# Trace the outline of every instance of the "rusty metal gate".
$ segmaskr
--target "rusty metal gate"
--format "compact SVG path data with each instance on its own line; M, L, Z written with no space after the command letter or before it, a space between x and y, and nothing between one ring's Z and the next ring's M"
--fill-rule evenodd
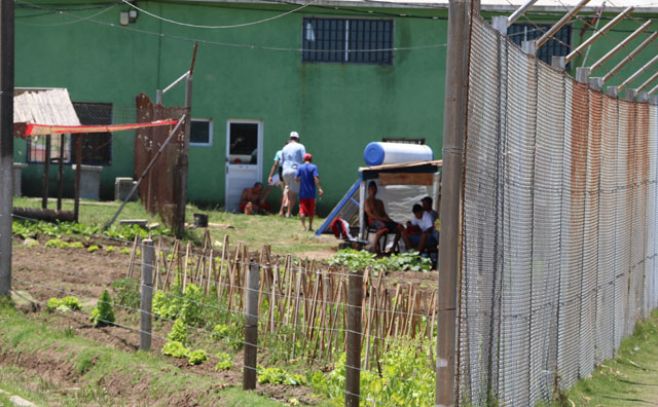
M182 168L182 157L185 153L185 122L166 147L139 187L139 196L145 208L152 214L159 214L169 227L174 228L183 223L176 218L181 212L178 207L181 200L180 172ZM166 127L151 127L137 130L135 140L135 160L134 167L135 179L140 176L168 137L170 129ZM148 122L165 119L178 119L187 111L183 108L169 107L153 104L146 95L141 94L136 97L137 117L137 122ZM190 119L186 117L186 121Z

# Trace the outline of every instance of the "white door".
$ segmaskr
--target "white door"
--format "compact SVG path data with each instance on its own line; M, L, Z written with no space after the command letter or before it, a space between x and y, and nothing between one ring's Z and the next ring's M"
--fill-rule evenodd
M227 141L226 158L225 207L227 211L239 211L240 198L244 188L251 187L256 182L262 182L262 123L258 121L244 120L228 120L227 125Z

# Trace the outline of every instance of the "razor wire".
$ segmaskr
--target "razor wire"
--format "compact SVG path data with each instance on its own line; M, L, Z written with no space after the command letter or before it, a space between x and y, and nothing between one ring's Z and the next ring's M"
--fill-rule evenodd
M656 275L658 190L657 186L658 106L609 97L582 84L526 54L479 19L474 19L471 35L468 114L464 177L463 232L458 386L460 400L478 406L494 400L505 405L536 405L591 374L596 364L614 355L624 337L632 334L635 324L658 304L658 279Z

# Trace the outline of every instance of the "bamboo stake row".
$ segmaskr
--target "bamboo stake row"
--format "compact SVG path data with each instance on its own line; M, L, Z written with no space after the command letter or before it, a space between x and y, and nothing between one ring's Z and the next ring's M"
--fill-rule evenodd
M290 341L290 359L305 357L310 361L318 359L328 360L343 350L346 325L347 277L349 272L315 261L301 260L290 256L273 256L269 246L264 246L260 252L250 253L245 245L238 243L233 249L229 245L229 238L225 235L220 251L213 246L210 234L206 232L200 250L177 240L167 249L162 239L156 243L156 265L153 282L155 290L184 292L189 283L198 286L206 296L215 296L218 304L230 314L242 315L244 287L247 267L251 260L259 262L261 271L258 300L261 313L259 331L282 336L281 340ZM391 346L389 339L405 337L412 338L423 336L431 338L435 335L437 289L423 289L412 283L404 282L387 282L383 273L376 274L366 269L363 280L362 324L363 328L362 343L366 368ZM138 243L135 239L128 272L130 278L134 273Z

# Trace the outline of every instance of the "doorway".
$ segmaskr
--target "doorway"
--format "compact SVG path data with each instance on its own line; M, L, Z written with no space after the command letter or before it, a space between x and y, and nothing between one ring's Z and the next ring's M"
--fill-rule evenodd
M262 135L263 129L262 122L251 120L228 120L227 125L227 138L225 178L225 207L227 211L235 212L239 211L240 198L244 188L251 187L256 182L262 182Z

